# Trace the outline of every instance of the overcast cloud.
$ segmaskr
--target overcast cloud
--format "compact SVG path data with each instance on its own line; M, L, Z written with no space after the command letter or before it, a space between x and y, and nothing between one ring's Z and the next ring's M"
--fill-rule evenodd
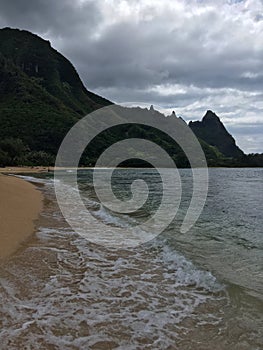
M0 27L7 26L30 30L51 41L52 46L64 54L74 64L87 88L117 103L129 102L153 104L168 112L174 110L187 121L201 119L208 108L216 112L236 139L239 146L246 152L263 152L263 1L259 0L158 0L65 0L61 1L43 0L0 0Z

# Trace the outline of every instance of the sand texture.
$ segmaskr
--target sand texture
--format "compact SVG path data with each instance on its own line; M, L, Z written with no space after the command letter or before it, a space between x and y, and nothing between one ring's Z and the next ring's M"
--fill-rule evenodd
M40 191L36 189L34 185L21 179L15 177L0 175L0 259L5 258L16 251L22 242L26 240L29 236L33 234L35 226L34 221L37 219L42 207L42 196Z

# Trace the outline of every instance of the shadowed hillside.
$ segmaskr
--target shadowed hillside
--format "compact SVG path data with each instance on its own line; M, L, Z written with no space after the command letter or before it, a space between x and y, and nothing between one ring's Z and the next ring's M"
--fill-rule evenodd
M220 120L217 115L210 110L208 110L203 118L201 122L200 121L190 122L189 126L199 139L200 138L209 144L213 146L217 147L220 152L227 157L232 157L236 158L245 154L240 150L236 143L234 139L227 131L223 124Z
M86 114L94 110L110 104L109 101L88 91L84 86L72 64L64 57L50 46L50 43L27 31L5 28L0 31L0 120L1 124L0 133L0 139L13 138L19 138L33 151L43 151L55 154L65 134L75 122Z

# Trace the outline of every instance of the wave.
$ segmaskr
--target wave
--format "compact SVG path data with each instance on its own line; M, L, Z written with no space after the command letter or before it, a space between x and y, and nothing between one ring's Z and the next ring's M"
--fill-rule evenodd
M165 240L158 239L136 248L117 249L95 245L75 233L65 222L61 214L55 215L51 200L36 235L36 241L22 251L1 268L0 289L1 304L0 308L1 320L0 336L3 348L13 349L22 348L31 348L37 344L39 349L51 347L63 350L76 348L89 349L98 346L120 349L145 349L145 343L151 342L153 348L173 348L182 334L189 331L188 326L181 323L189 317L193 325L201 320L206 324L214 325L219 323L221 319L220 313L210 313L209 308L198 311L199 306L209 303L219 303L226 298L225 289L210 272L198 268L181 254L169 246ZM86 199L86 204L92 208L94 216L108 225L129 226L135 223L137 219L116 216L93 200ZM35 179L45 183L47 196L54 199L52 180ZM22 176L30 181L32 177Z

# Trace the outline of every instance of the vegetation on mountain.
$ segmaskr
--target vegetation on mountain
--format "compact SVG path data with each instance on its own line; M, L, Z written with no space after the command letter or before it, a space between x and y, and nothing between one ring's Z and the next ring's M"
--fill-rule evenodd
M13 165L53 165L57 151L65 135L76 122L88 113L100 108L111 104L111 102L91 92L86 89L72 64L51 46L49 42L27 31L8 28L0 29L0 166ZM209 166L262 166L262 155L246 155L237 147L233 138L226 130L224 126L213 112L209 110L201 122L190 122L189 125L198 138L205 153ZM110 145L125 138L139 137L151 140L165 149L175 161L178 167L188 167L189 163L182 150L170 137L158 130L141 125L124 125L108 130L94 139L83 154L80 165L94 165L98 156ZM137 159L133 159L123 164L131 166L145 166L145 164Z
M6 28L0 31L0 139L19 138L31 151L43 151L55 155L62 140L69 129L84 115L94 110L110 104L107 100L86 90L72 64L65 58L50 46L50 43L29 32Z

